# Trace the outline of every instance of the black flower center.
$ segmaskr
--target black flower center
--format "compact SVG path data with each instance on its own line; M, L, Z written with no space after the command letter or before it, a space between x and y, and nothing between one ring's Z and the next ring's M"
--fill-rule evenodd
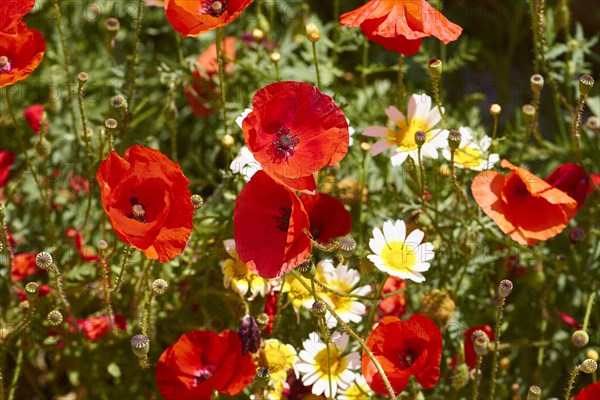
M10 72L12 68L10 62L6 56L0 56L0 73Z
M146 222L146 213L145 209L143 205L139 204L139 201L137 197L131 197L130 199L130 203L132 206L131 212L126 215L129 218L137 220L137 221L145 223Z
M299 134L293 134L290 129L286 128L280 128L275 135L275 138L272 142L272 146L269 153L275 161L282 161L292 156L294 153L298 144L300 143Z
M216 18L220 17L226 10L228 0L210 0L205 2L203 12Z
M516 184L515 193L520 196L525 196L529 194L529 191L528 191L526 186L525 183L520 180L518 180Z
M289 222L291 214L291 208L281 207L279 209L279 214L272 217L276 224L275 225L276 228L283 232L287 232L289 227Z
M413 365L417 358L412 350L406 350L406 351L401 354L400 353L399 360L400 368L404 370L409 368Z

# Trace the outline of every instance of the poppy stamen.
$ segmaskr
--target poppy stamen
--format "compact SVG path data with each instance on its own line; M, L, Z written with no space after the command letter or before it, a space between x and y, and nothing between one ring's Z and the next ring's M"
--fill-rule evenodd
M131 213L127 214L127 217L131 218L143 223L147 222L146 219L145 210L144 206L138 203L138 201L137 197L132 197L130 198L130 202L132 205L132 209Z
M213 17L217 18L221 16L226 10L227 2L227 0L214 0L206 3L205 2L204 8L205 9L201 11L201 13L205 13L210 15Z
M408 350L400 355L399 359L400 363L400 367L403 369L407 369L411 367L414 363L416 359L414 353L410 350Z
M202 383L211 378L216 368L212 365L207 365L197 371L194 377L195 379L195 383L198 384Z
M11 64L7 57L5 56L0 56L0 73L10 72L12 68L11 69Z
M289 227L289 223L291 214L291 208L281 207L279 209L279 215L275 215L272 217L273 219L276 223L275 227L280 230L284 232L287 232Z
M286 128L281 128L277 131L275 140L271 143L273 147L270 152L274 160L280 160L286 159L293 155L295 151L297 146L300 142L299 135L297 134L293 134L290 129Z

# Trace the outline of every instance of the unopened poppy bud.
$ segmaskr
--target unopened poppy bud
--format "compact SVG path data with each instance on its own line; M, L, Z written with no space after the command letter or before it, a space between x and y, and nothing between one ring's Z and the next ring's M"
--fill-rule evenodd
M574 332L573 333L571 337L571 342L575 347L580 348L585 347L589 342L589 336L587 332L583 330L578 330Z
M506 371L510 366L510 359L507 357L503 357L499 362L499 366L501 370Z
M325 302L322 300L318 300L313 303L313 304L311 308L311 311L315 316L320 317L325 315L326 311L327 311Z
M26 284L25 288L25 292L27 297L30 301L38 297L38 294L39 284L35 282L30 282Z
M537 95L540 93L543 88L544 84L544 79L541 75L537 74L535 74L531 76L530 80L530 84L532 92Z
M320 32L316 25L312 23L306 25L306 35L309 41L313 43L315 43L320 40Z
M195 210L196 210L200 209L203 205L203 199L200 195L196 194L195 194L191 196L191 200Z
M63 317L59 310L53 310L48 313L47 318L48 322L53 326L57 326L61 324L63 320Z
M77 76L77 80L80 85L82 85L88 81L89 77L88 73L84 72L80 72Z
M261 329L264 329L269 323L269 318L268 314L264 313L261 313L257 315L256 320L257 323Z
M47 252L41 252L36 255L36 259L35 261L38 268L45 270L49 269L50 267L53 263L53 259L51 255Z
M592 131L597 133L600 132L600 120L598 117L594 116L590 116L586 121L585 126Z
M356 241L352 238L350 237L345 237L339 240L339 246L340 254L344 257L348 257L352 256L352 255L356 249L357 243L356 245Z
M312 279L315 277L316 273L316 269L312 261L308 260L301 264L297 267L302 276L308 279Z
M526 105L522 106L522 111L526 122L531 122L535 116L536 114L536 110L534 106L530 104L524 104Z
M496 117L500 115L502 111L502 109L500 105L495 103L490 106L490 114L491 114Z
M271 375L268 367L258 367L256 373L255 379L258 386L263 388L267 386L269 383Z
M105 27L106 31L111 32L115 32L119 30L120 28L120 23L118 19L114 18L109 18L105 20Z
M414 140L418 147L420 147L424 144L425 144L427 137L425 132L420 130L415 133Z
M597 362L599 360L600 356L598 352L594 349L588 349L586 353L586 358L591 359Z
M540 400L541 398L541 389L539 386L533 385L532 387L531 385L528 391L527 400Z
M229 148L231 148L235 143L234 137L228 134L222 138L221 143L224 147Z
M36 144L36 151L39 156L44 158L48 157L51 153L52 149L52 146L50 142L44 137L40 137Z
M443 64L441 60L437 58L432 58L428 63L428 71L432 79L437 79L442 75L443 69Z
M271 62L276 63L278 63L281 59L281 54L277 52L274 52L270 54L270 58Z
M163 279L157 279L153 281L152 285L152 289L155 294L160 295L164 294L167 291L168 287L168 283Z
M572 244L575 244L582 241L585 237L586 232L584 228L577 226L571 229L569 233L569 239Z
M113 130L117 128L118 126L118 124L116 120L112 118L108 118L105 122L105 127L111 130Z
M264 32L260 29L257 28L252 31L252 36L254 40L258 43L260 43L264 38Z
M459 146L462 139L462 136L459 130L450 130L448 136L448 146L449 146L451 150L456 150Z
M592 89L594 85L594 80L591 76L586 74L581 76L579 82L579 86L580 94L584 96L588 95Z
M28 300L24 300L19 303L19 309L22 314L27 314L29 311L30 307L30 303Z
M371 149L371 145L367 142L361 142L360 144L360 148L364 151L369 151Z
M121 95L118 95L111 98L111 106L117 109L127 109L128 105L127 101L125 97Z
M149 351L150 341L148 337L142 334L137 334L130 338L130 343L133 353L139 358L145 358Z
M97 243L97 245L98 249L102 250L106 250L108 246L107 242L104 240L99 240Z
M500 297L505 298L509 296L513 288L513 283L509 280L504 279L506 280L502 280L500 284L498 289L498 293Z
M241 320L240 325L238 329L238 334L241 340L242 344L242 354L251 353L256 353L260 348L261 335L260 334L260 329L255 319L249 315L245 315Z
M591 374L597 371L598 363L592 359L586 359L581 365L581 369L584 373Z
M471 339L474 345L475 352L479 355L486 354L490 343L490 340L487 334L482 330L477 330L472 333Z
M454 375L452 379L452 385L454 389L458 390L464 387L468 383L469 379L469 369L466 364L462 364L458 366L457 365Z

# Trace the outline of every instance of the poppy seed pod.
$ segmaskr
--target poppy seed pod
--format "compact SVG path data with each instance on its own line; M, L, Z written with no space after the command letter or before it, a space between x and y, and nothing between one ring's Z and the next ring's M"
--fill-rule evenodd
M590 92L592 89L594 85L594 78L589 75L582 75L580 78L579 82L579 86L580 94L583 96L587 96Z
M29 300L31 301L39 296L38 295L39 284L35 282L30 282L26 284L25 288L25 292L28 299Z
M312 279L315 277L316 273L316 268L312 261L308 260L298 266L298 270L302 275L304 277L308 279Z
M581 365L581 369L584 373L591 374L597 371L598 363L592 359L586 359Z
M513 283L509 280L504 279L506 280L502 280L499 286L498 290L498 294L500 297L505 298L509 296L513 288Z
M571 342L575 347L580 348L585 347L589 342L589 336L587 332L583 330L578 330L574 332L573 333L571 337Z
M257 385L264 388L268 385L271 377L270 371L268 367L258 367L256 373L255 382L256 380Z
M580 242L585 238L586 232L584 228L578 226L571 228L571 229L569 233L569 240L571 244L575 244Z
M541 398L541 388L538 386L533 385L532 387L531 385L528 391L527 400L540 400Z
M482 330L476 330L471 337L474 347L476 354L481 355L486 354L490 343L490 339L488 335Z
M339 240L339 246L340 254L344 257L348 257L352 256L352 255L356 249L357 244L355 240L353 238L349 237L345 237Z
M150 344L149 346L150 341L148 337L142 334L135 334L130 340L132 351L138 358L145 358L149 351Z
M541 75L537 74L533 74L530 79L530 83L531 89L534 94L539 95L544 86L544 79Z
M155 294L158 295L164 294L167 291L168 287L168 283L163 279L157 279L153 281L152 285L152 289Z
M462 139L462 136L459 130L450 130L448 136L448 145L451 150L456 150L459 146Z
M63 317L59 310L53 310L48 313L47 317L47 321L53 326L57 326L61 324L63 320Z
M415 143L416 143L418 147L420 147L426 142L427 138L427 136L425 132L421 130L420 130L416 132L415 133Z
M191 196L191 200L195 210L197 210L201 208L202 207L204 202L203 198L199 195L197 194L195 194Z
M591 359L597 362L599 360L600 356L598 352L594 349L588 349L586 353L586 358Z
M441 60L437 58L432 58L428 63L428 72L432 79L440 79L438 78L442 75L443 69L443 64Z
M49 252L41 252L36 255L35 263L36 262L37 267L44 270L48 270L53 263L53 259Z
M315 316L320 317L325 315L326 311L327 311L325 302L322 300L318 300L313 303L313 304L311 308L311 311Z

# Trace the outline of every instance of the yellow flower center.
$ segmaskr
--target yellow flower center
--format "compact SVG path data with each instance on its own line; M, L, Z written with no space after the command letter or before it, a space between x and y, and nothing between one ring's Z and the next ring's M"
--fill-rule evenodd
M456 150L454 158L455 163L466 167L473 166L473 167L478 166L481 162L482 158L481 156L481 152L477 149L470 147L465 147Z
M318 372L322 375L328 375L329 367L331 372L331 376L336 378L340 376L345 370L347 366L347 361L346 357L342 356L340 351L335 345L330 345L330 357L328 365L327 349L325 348L320 351L315 357L315 361L318 366L319 370Z
M388 137L387 139L390 144L398 146L400 151L408 151L416 149L418 147L415 141L415 133L419 131L425 132L427 137L425 142L427 142L432 138L428 132L430 127L426 121L414 118L408 121L406 120L402 120L397 123L398 130L388 129Z
M337 296L331 293L324 294L330 299L334 309L336 312L342 314L349 311L355 299L348 297L343 297ZM352 289L338 280L327 282L329 287L340 293L350 293Z
M409 246L404 243L397 241L387 243L387 244L383 249L381 253L381 257L388 268L402 272L412 272L412 269L416 263L416 256L415 252L416 248Z

